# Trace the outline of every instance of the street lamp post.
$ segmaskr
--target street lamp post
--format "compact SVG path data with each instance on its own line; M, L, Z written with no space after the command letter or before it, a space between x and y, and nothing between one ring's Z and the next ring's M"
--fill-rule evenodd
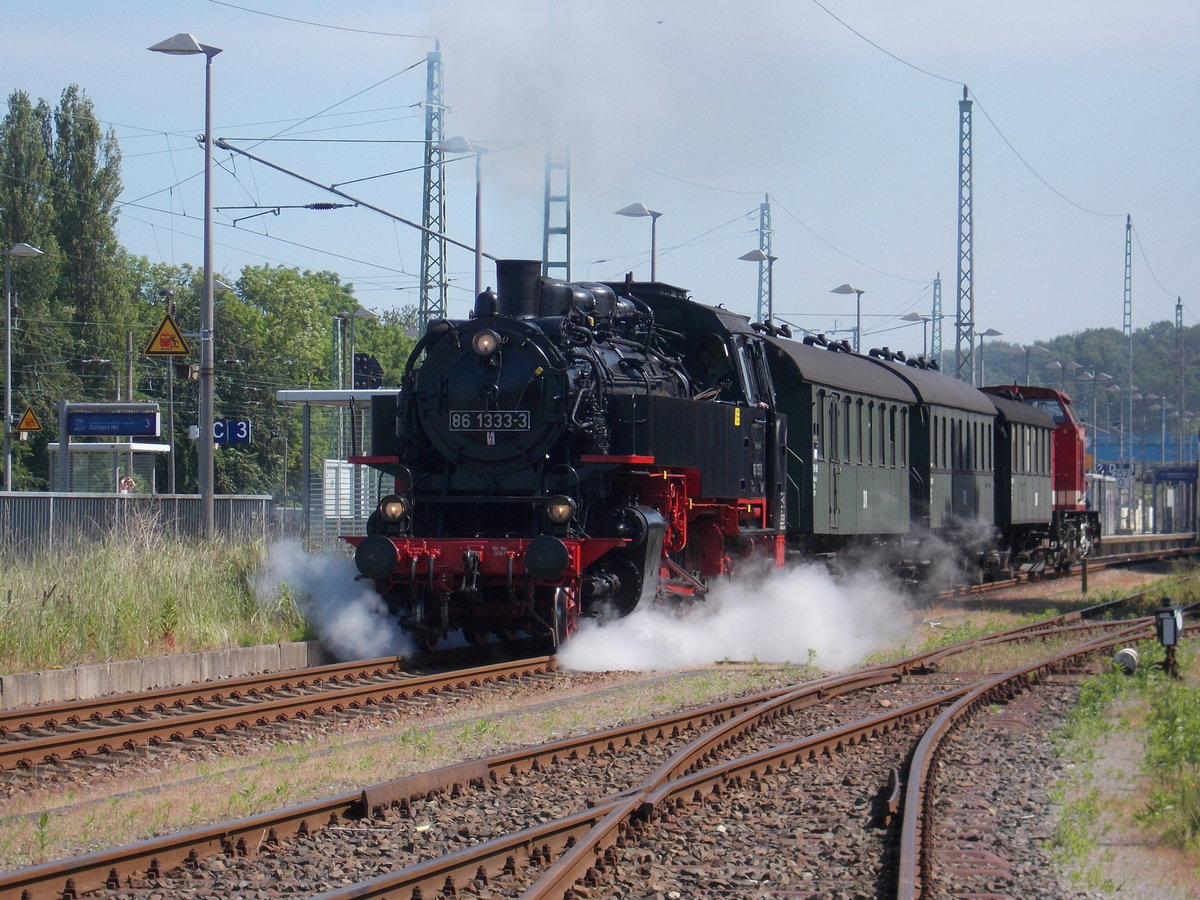
M1089 367L1082 377L1092 382L1092 393L1093 403L1091 423L1091 447L1093 459L1092 471L1095 471L1095 465L1098 460L1098 394L1101 389L1098 385L1102 382L1109 382L1113 381L1113 376L1097 370L1093 367Z
M830 292L840 294L850 294L852 293L856 295L856 323L854 349L856 353L860 352L861 340L861 297L865 290L856 288L846 282L830 290Z
M1001 336L1003 333L993 328L990 328L979 334L979 386L983 386L987 383L985 381L984 358L984 338L991 337Z
M203 54L205 58L205 122L203 138L204 154L204 184L203 283L200 322L199 423L198 484L201 503L204 539L212 540L215 533L214 489L215 461L213 428L214 424L214 300L212 173L212 60L222 49L200 43L192 34L180 33L148 48L152 51L173 55L190 55Z
M631 217L651 217L652 221L651 236L651 282L656 282L656 227L658 219L663 213L648 209L644 204L635 203L616 211L616 214Z
M453 153L469 153L474 155L475 163L475 230L474 247L475 276L474 293L476 298L483 290L483 281L482 224L482 193L481 162L482 150L461 136L456 136L432 146L434 150Z
M174 406L174 358L169 358L167 368L167 434L168 454L167 493L172 495L176 493L175 453ZM176 313L175 298L175 292L171 289L161 289L158 294L166 301L168 314L173 321Z
M767 262L767 282L768 286L767 297L767 322L773 325L773 264L778 257L767 254L759 248L737 257L742 261Z
M1110 395L1106 400L1106 415L1108 422L1110 435L1113 429L1113 422L1111 416L1111 404L1114 396L1118 407L1117 436L1117 453L1116 458L1117 462L1123 461L1124 432L1122 395L1124 390L1122 386L1114 381L1102 390Z
M1032 345L1024 347L1025 359L1025 386L1030 385L1030 356L1033 351L1037 351L1049 354L1050 351L1039 345Z
M5 368L5 414L3 436L3 463L4 491L12 492L12 439L13 423L12 400L12 298L11 273L12 257L35 257L43 255L43 251L24 242L16 242L5 253L5 297L6 301Z
M903 321L916 323L914 322L922 322L923 344L922 359L928 359L928 330L927 326L931 318L915 312L911 312L899 318Z

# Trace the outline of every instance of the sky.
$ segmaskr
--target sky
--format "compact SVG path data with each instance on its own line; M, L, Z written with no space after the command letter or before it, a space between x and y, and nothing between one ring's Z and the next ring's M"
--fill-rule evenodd
M1200 322L1200 5L1188 0L1010 0L1004 4L935 0L904 4L885 0L411 0L158 0L42 0L10 18L0 59L0 85L54 103L68 84L80 84L123 147L120 240L152 261L201 266L204 58L147 53L147 47L182 31L222 50L212 64L214 135L263 159L411 221L421 220L426 55L442 51L446 137L461 135L481 150L482 250L501 259L541 257L547 143L570 147L573 280L649 279L651 222L613 214L633 202L657 210L657 278L688 289L697 300L755 314L758 267L737 257L758 247L759 206L771 198L774 316L803 328L851 338L856 296L830 293L843 282L862 290L863 345L920 351L923 325L899 320L905 313L931 314L932 282L941 274L943 346L952 353L957 287L959 101L967 84L973 104L973 285L976 328L1017 344L1123 323L1126 216L1132 216L1132 327L1173 319L1176 297L1183 300L1185 326ZM346 200L246 157L215 150L215 269L229 280L246 264L338 271L364 307L378 311L417 304L421 237L416 229L361 206L319 211L295 207ZM474 158L448 162L446 232L467 245L474 243ZM473 254L451 246L449 315L465 318L472 300Z

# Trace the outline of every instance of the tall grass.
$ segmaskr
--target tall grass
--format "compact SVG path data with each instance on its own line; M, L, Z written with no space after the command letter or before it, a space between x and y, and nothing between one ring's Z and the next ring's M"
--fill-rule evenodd
M252 576L263 564L266 548L261 540L200 543L170 537L154 518L129 522L118 532L71 540L53 550L31 556L0 553L0 674L157 654L307 638L301 614L286 596L265 603L255 598Z
M1142 767L1151 780L1151 797L1138 820L1158 832L1163 839L1172 845L1200 851L1200 685L1160 677L1148 694L1150 708L1146 755ZM1185 672L1195 663L1197 653L1190 647L1180 648L1181 666Z
M1078 701L1059 737L1074 757L1095 764L1096 747L1115 726L1130 728L1130 716L1138 719L1143 738L1143 757L1140 769L1149 798L1140 810L1118 810L1122 816L1132 811L1137 822L1168 844L1195 852L1200 850L1200 689L1193 674L1200 663L1200 656L1191 637L1179 644L1177 660L1184 677L1181 681L1168 678L1161 665L1165 654L1158 644L1146 640L1138 646L1141 662L1132 678L1114 669L1084 682Z

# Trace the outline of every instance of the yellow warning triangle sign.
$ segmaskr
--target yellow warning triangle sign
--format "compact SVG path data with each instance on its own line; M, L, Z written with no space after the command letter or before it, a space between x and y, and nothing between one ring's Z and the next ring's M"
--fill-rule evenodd
M168 313L164 317L154 335L144 350L145 355L155 357L163 357L186 356L191 355L191 350L180 331L172 316Z
M22 432L26 431L33 432L40 432L43 430L40 422L31 408L27 406L16 428L17 432Z

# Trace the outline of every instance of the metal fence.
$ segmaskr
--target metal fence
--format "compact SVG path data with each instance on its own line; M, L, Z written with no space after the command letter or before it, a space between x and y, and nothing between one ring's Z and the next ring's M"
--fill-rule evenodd
M200 496L95 493L14 492L0 494L0 549L22 552L37 550L96 535L117 532L146 524L180 537L198 537L204 532ZM263 495L217 495L214 504L215 526L219 536L235 539L279 537L287 530L285 519L277 514L274 497Z

